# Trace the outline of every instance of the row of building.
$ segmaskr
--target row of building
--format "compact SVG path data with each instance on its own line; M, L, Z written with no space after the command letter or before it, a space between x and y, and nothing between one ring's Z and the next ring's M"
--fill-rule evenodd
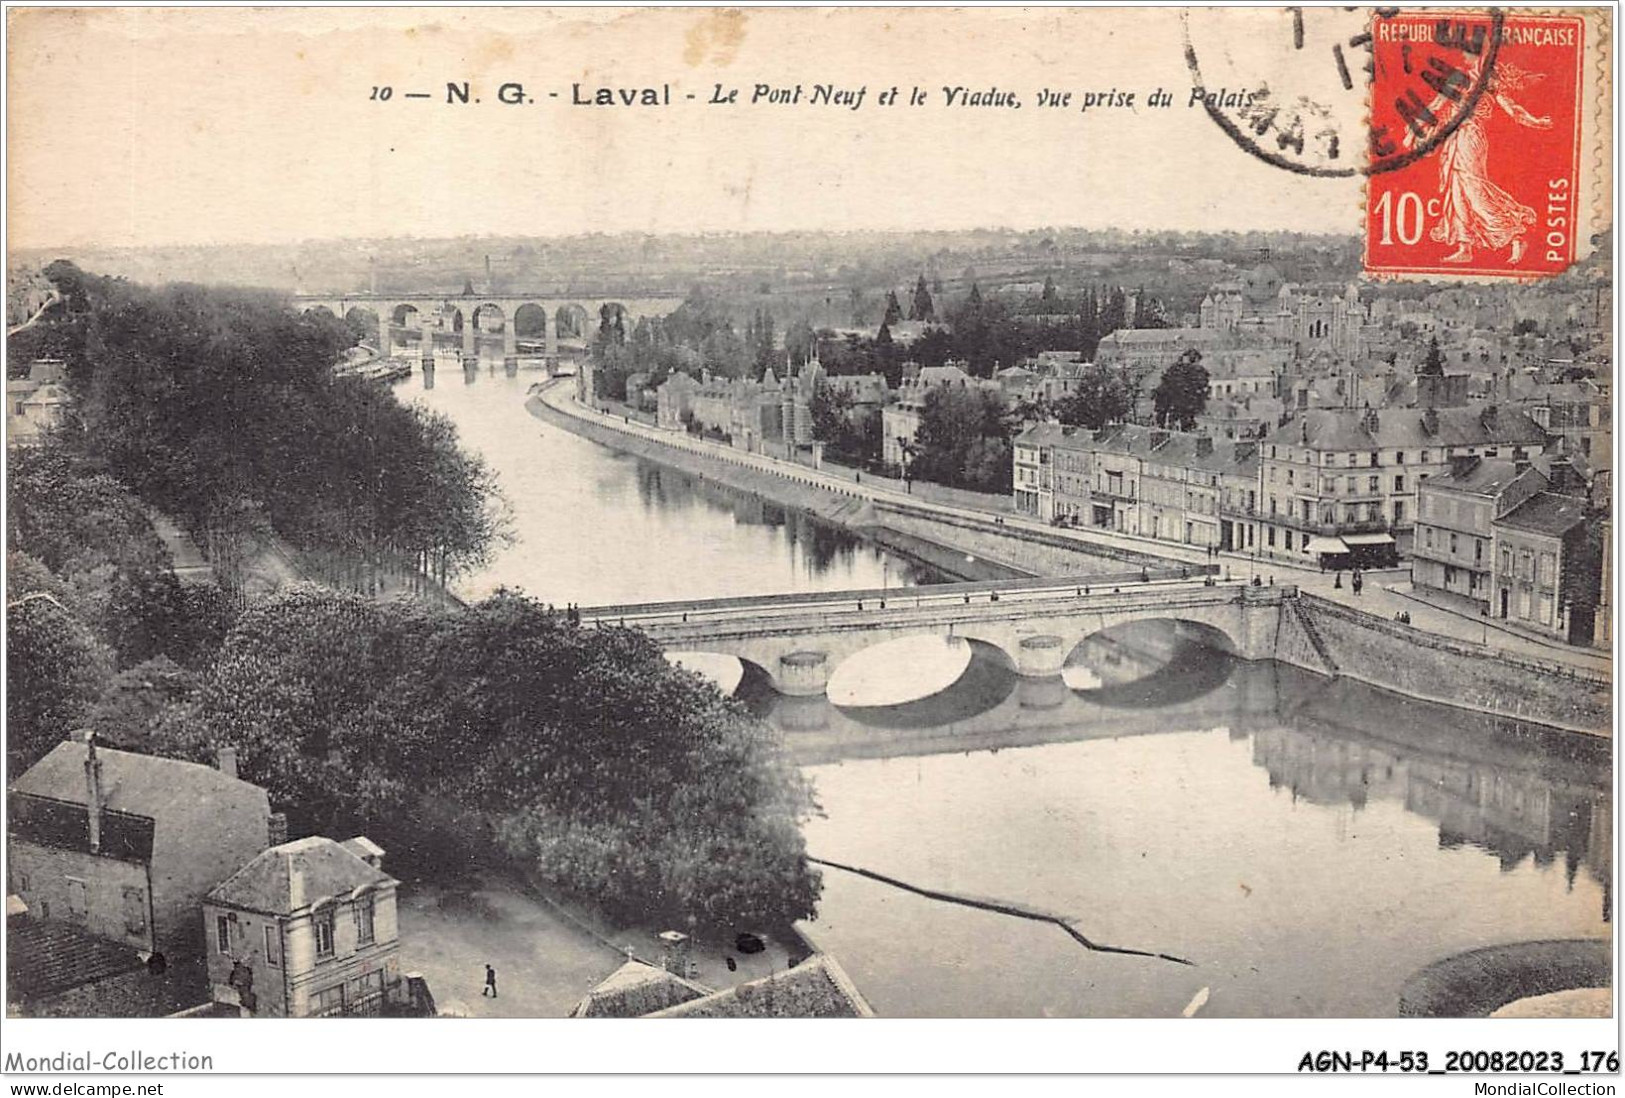
M1412 556L1417 584L1471 599L1478 610L1575 643L1591 643L1608 584L1595 551L1584 548L1585 526L1602 512L1575 466L1526 412L1488 405L1456 408L1316 409L1295 414L1264 439L1232 439L1120 423L1095 432L1051 423L1033 424L1015 438L1012 489L1017 510L1045 521L1325 568L1386 567Z

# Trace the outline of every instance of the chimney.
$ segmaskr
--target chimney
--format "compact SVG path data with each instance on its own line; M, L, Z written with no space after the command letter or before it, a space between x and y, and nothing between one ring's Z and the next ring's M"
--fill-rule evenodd
M237 753L234 747L224 746L217 749L217 769L229 778L238 778Z
M1380 418L1375 408L1367 406L1362 417L1362 425L1368 434L1375 437L1380 429Z
M278 812L270 814L267 818L267 847L280 846L288 841L288 821L285 813Z
M1492 403L1485 408L1480 417L1482 426L1487 430L1493 429L1497 419L1498 413L1498 407Z
M673 930L668 930L658 935L662 945L662 966L667 972L686 978L688 974L688 960L690 941L689 935Z
M1478 465L1480 459L1476 455L1466 454L1450 454L1450 461L1451 466L1450 475L1459 478L1465 475Z
M104 809L104 792L102 782L102 764L97 755L94 733L86 733L85 741L87 749L84 766L86 778L87 808L89 847L92 854L100 853L102 816Z
M1550 460L1547 477L1551 491L1557 494L1572 494L1579 491L1578 479L1571 460L1565 457L1560 457Z
M1203 435L1197 437L1195 445L1195 452L1197 457L1206 457L1212 455L1214 448L1214 441L1211 436Z

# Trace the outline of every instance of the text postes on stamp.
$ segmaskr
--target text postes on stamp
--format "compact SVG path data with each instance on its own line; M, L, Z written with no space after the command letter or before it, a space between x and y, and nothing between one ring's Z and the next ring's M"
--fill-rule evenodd
M1528 278L1559 273L1574 260L1581 115L1579 99L1585 23L1578 16L1475 13L1475 11L1383 13L1373 20L1369 177L1367 188L1365 269L1375 275L1502 276Z

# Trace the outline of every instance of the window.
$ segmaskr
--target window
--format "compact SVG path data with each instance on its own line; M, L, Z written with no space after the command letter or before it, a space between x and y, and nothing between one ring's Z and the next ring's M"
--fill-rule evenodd
M1380 463L1380 456L1378 451L1372 451L1369 456L1369 463L1371 467L1377 467Z
M1405 464L1405 455L1404 451L1396 451L1396 464L1402 465Z
M1393 506L1393 521L1395 525L1402 524L1405 520L1405 502L1396 500Z
M355 914L357 926L357 940L360 945L372 944L375 940L374 919L374 898L372 894L368 893L357 900L355 904Z
M1512 570L1512 557L1510 548L1503 546L1500 553L1500 571L1504 574L1509 574Z
M313 925L316 943L316 953L318 958L331 958L334 954L334 925L333 912L331 908L327 908L313 916Z
M122 891L126 932L131 935L143 935L147 928L147 907L145 890L137 886L125 886Z
M1484 541L1480 538L1475 538L1475 563L1482 563L1484 556Z
M1284 548L1289 551L1293 548L1293 537L1292 532L1289 530L1284 532Z
M1368 490L1374 493L1380 491L1380 477L1373 475L1368 478Z
M1394 492L1405 492L1405 479L1402 475L1394 477Z
M1267 542L1269 547L1274 548L1277 542L1276 533L1276 528L1270 526L1267 530Z
M1419 459L1422 464L1426 464L1430 462L1430 451L1426 450L1420 451L1420 457Z
M1458 549L1458 535L1453 531L1450 535L1450 552L1453 554L1457 553Z
M315 993L312 997L313 1013L319 1017L327 1017L341 1015L345 1012L345 997L343 983Z
M1347 454L1347 464L1350 468L1357 466L1357 455L1353 453Z
M267 963L270 967L280 967L281 961L281 942L280 929L278 925L273 924L265 927L264 933L265 943L265 955Z
M217 915L216 920L216 947L218 953L227 954L231 953L230 932L230 918L226 915Z
M1432 527L1424 527L1424 538L1426 547L1432 548L1434 543Z

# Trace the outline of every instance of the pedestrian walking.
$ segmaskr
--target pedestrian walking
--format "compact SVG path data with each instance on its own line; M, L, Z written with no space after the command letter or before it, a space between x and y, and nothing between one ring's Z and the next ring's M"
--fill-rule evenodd
M482 991L482 997L488 995L493 998L497 997L497 979L494 967L489 964L485 964L485 985Z
M1359 570L1355 570L1352 575L1351 582L1352 589L1357 598L1360 596L1363 588L1363 577Z
M1343 586L1341 576L1341 571L1339 568L1334 575L1334 589L1342 589Z

